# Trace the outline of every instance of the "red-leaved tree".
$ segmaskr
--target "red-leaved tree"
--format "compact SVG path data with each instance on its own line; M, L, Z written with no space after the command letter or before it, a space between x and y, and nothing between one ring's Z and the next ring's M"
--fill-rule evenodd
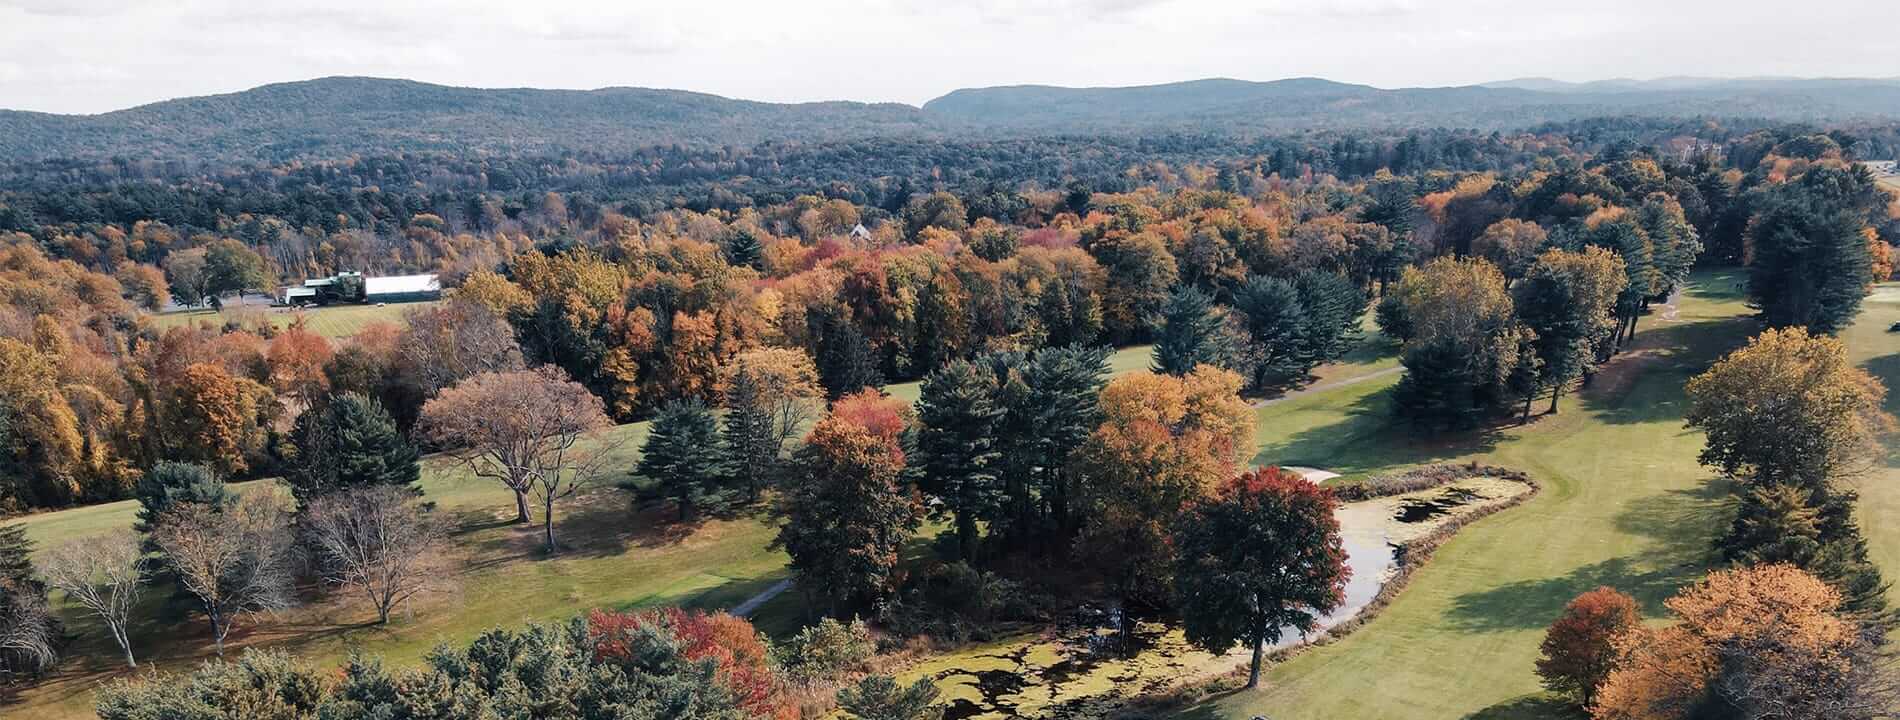
M694 662L712 660L716 677L733 692L741 708L751 717L764 718L786 716L789 709L780 702L777 679L772 668L767 647L758 632L747 620L725 613L708 613L671 608L642 612L619 612L595 609L589 613L587 623L596 658L628 661L638 657L641 642L652 637L646 630L664 628L680 645L683 656Z
M1536 664L1536 671L1547 689L1574 696L1586 709L1593 704L1598 689L1616 666L1617 653L1614 643L1617 637L1640 624L1640 612L1633 598L1610 587L1600 587L1576 597L1567 604L1561 616L1551 624L1541 645L1542 655Z
M1319 618L1340 605L1350 573L1335 513L1336 501L1331 490L1317 486L1297 474L1270 467L1245 472L1223 484L1211 498L1195 503L1180 521L1175 532L1175 594L1188 641L1209 652L1222 653L1243 642L1253 649L1247 688L1257 686L1265 645L1278 641L1287 629L1309 632Z

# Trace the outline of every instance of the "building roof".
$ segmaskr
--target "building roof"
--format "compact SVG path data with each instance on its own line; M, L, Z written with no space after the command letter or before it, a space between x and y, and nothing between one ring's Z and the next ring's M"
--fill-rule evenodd
M284 295L287 298L300 297L314 297L319 293L316 287L288 287L284 289Z
M441 287L437 274L421 274L383 277L370 277L365 279L365 295L370 296L394 294L423 293L440 293Z

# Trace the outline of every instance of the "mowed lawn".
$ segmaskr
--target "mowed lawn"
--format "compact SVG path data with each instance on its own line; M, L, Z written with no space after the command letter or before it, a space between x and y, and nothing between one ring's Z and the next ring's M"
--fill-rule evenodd
M1636 595L1649 615L1662 615L1661 600L1714 562L1709 543L1727 519L1726 489L1695 462L1703 437L1682 425L1684 383L1714 359L1746 340L1754 326L1739 294L1739 273L1698 273L1672 321L1661 305L1643 319L1634 349L1620 356L1582 394L1566 397L1560 413L1524 427L1509 425L1455 439L1421 437L1391 420L1388 399L1396 374L1263 407L1259 419L1257 463L1306 465L1345 472L1347 480L1412 464L1457 460L1480 460L1529 470L1544 486L1543 492L1525 505L1475 523L1445 544L1392 606L1361 629L1336 643L1308 650L1270 671L1259 690L1220 697L1182 711L1189 718L1483 718L1573 717L1572 712L1543 694L1532 669L1544 629L1571 597L1602 584Z
M1890 332L1888 328L1900 322L1900 281L1881 285L1863 306L1862 313L1854 325L1842 334L1854 363L1883 380L1888 389L1885 408L1889 412L1900 416L1900 332ZM1891 582L1900 578L1900 522L1894 522L1900 515L1900 437L1893 437L1886 445L1888 452L1858 483L1862 498L1858 509L1861 526L1869 542L1871 554ZM1889 600L1900 605L1900 592L1890 588Z
M207 323L220 326L229 318L250 314L254 310L278 328L288 327L300 315L311 331L328 338L344 338L353 335L367 325L377 322L391 322L400 326L405 324L405 314L411 310L432 304L424 302L380 305L349 305L318 307L301 310L249 306L222 311L204 310L178 311L150 315L151 320L161 328Z

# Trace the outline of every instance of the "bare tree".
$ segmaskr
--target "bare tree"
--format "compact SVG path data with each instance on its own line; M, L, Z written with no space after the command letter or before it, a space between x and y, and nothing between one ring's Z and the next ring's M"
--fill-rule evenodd
M55 646L57 631L42 594L34 587L23 587L24 583L0 577L0 681L12 680L16 676L36 674L54 663L59 657Z
M101 619L123 652L127 666L136 668L137 664L128 634L129 616L141 593L143 577L149 565L149 557L142 549L139 535L128 529L95 537L72 541L48 550L40 569L48 585L65 593L70 600L86 608Z
M293 532L282 502L269 492L252 492L227 509L192 503L182 504L160 516L154 538L183 587L199 599L210 623L218 654L222 656L226 637L237 620L256 613L277 611L293 604L292 585L295 552Z
M451 301L411 311L406 316L408 327L396 348L400 366L426 393L433 394L476 375L514 371L523 369L522 355L511 326L481 304L464 300Z
M595 476L612 447L587 435L609 425L601 400L556 368L545 366L532 370L477 375L445 391L424 406L419 430L425 438L446 449L478 476L497 480L516 493L517 523L531 523L530 496L542 505L545 540L549 554L557 552L552 519L555 501L571 496Z
M1831 720L1871 720L1894 717L1900 709L1900 678L1896 678L1891 654L1882 650L1876 635L1852 638L1833 646L1794 639L1781 632L1767 632L1755 637L1741 638L1723 644L1719 651L1720 667L1712 687L1732 712L1732 716L1744 720L1775 720L1783 718L1827 718Z
M307 507L305 526L320 556L326 581L362 592L376 608L380 623L387 623L392 609L417 595L440 585L448 574L444 546L445 534L441 523L422 509L412 493L393 486L374 486L314 499Z

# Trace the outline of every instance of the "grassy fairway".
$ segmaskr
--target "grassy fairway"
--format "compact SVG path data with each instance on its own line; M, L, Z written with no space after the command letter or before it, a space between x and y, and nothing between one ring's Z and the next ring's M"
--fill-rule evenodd
M1889 332L1888 327L1900 322L1900 282L1883 284L1868 298L1856 323L1842 334L1854 363L1883 380L1887 387L1886 410L1900 415L1900 333ZM1900 576L1900 524L1891 520L1900 516L1900 438L1889 438L1888 455L1858 481L1862 499L1859 508L1860 523L1868 539L1872 556L1890 581ZM1889 590L1890 601L1900 603L1900 591Z
M1698 275L1672 322L1661 307L1645 320L1635 349L1619 357L1582 395L1566 398L1561 413L1524 428L1508 427L1457 440L1420 439L1388 421L1387 397L1396 374L1262 408L1257 462L1308 465L1362 475L1420 462L1475 458L1531 471L1546 489L1528 504L1469 526L1444 546L1392 606L1365 627L1339 642L1310 650L1273 669L1259 691L1230 695L1185 710L1193 718L1461 718L1565 717L1564 707L1545 698L1531 670L1543 629L1570 597L1600 585L1609 584L1636 595L1648 613L1661 614L1660 601L1710 563L1709 542L1726 518L1725 493L1695 461L1703 439L1682 426L1683 384L1716 357L1744 341L1752 328L1731 273Z
M258 309L259 314L278 328L286 327L298 316L304 317L310 331L329 338L341 338L350 336L373 322L384 321L402 325L409 310L425 306L430 303L406 303L379 306L371 305L356 305L324 307L295 311L278 308ZM202 310L163 313L149 316L158 327L165 328L202 323L220 325L229 317L236 317L256 306L248 306L247 310L228 310L223 312Z

